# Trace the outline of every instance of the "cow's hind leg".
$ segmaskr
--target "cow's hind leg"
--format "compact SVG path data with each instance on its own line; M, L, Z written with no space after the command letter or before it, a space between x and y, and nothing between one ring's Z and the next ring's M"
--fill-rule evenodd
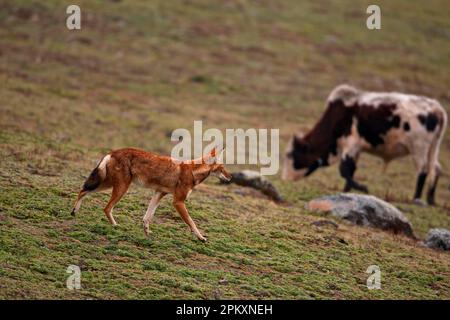
M423 151L421 152L415 152L416 156L414 157L414 161L418 172L416 182L416 186L414 195L413 200L413 202L420 205L424 205L424 202L422 202L421 198L423 190L428 174L428 166L427 164L428 160L426 154L428 153Z
M439 164L436 164L430 173L429 180L429 185L427 193L427 203L430 205L434 205L436 204L435 199L435 193L437 186L440 174L441 174L441 170Z
M356 170L356 158L358 157L353 157L347 154L341 160L339 168L341 176L345 179L345 183L344 192L348 192L353 189L368 193L368 187L355 181L353 177Z

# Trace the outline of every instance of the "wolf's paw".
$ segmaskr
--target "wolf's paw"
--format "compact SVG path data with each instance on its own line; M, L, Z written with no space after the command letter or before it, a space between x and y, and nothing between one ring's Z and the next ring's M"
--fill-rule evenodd
M143 222L143 226L144 232L146 237L150 237L148 236L153 232L151 232L149 224L147 224L144 220Z

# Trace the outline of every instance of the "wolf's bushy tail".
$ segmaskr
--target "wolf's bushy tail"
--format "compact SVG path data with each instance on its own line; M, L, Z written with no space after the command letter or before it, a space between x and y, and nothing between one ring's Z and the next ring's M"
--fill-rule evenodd
M83 191L92 191L98 188L103 180L105 179L106 175L106 166L109 161L111 156L108 154L101 159L98 164L93 170L83 185Z

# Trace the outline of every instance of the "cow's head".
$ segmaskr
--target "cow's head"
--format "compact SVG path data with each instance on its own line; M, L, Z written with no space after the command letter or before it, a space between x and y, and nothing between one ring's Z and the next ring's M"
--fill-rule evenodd
M297 133L290 140L286 149L284 160L284 166L282 174L282 179L287 180L292 180L292 181L300 179L308 175L313 171L320 165L320 161L318 155L314 151L312 147L305 139L303 133Z

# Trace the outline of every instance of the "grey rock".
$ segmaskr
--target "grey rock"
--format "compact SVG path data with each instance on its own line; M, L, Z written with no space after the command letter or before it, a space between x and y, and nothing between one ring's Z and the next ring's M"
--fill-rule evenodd
M342 219L356 225L366 226L391 231L397 234L401 233L413 239L417 239L414 234L410 223L406 217L396 208L392 205L382 200L370 195L362 195L349 193L321 197L310 201L307 205L307 209L331 213L334 216Z
M436 249L445 250L450 250L450 231L442 228L436 228L434 229L430 229L426 237L425 242L424 242L427 247Z
M266 195L272 199L277 202L281 202L283 200L280 194L270 181L269 181L263 176L261 176L259 172L255 171L247 170L242 170L244 171L236 172L232 173L232 179L228 182L222 180L222 183L234 183L238 185L249 187L259 190Z

